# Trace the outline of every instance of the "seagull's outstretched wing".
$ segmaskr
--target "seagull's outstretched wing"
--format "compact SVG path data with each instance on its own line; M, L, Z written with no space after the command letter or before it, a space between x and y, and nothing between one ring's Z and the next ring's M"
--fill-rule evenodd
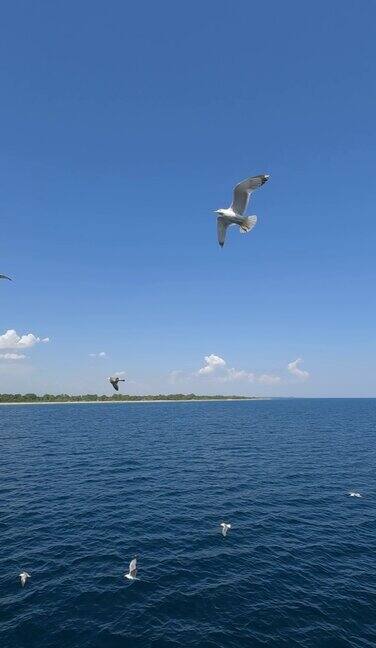
M134 578L136 577L137 573L137 559L135 558L130 562L129 569L129 574Z
M6 279L11 281L13 280L9 277L5 275L1 274L0 275L0 279Z
M250 196L252 192L260 187L269 179L269 175L259 175L257 176L251 177L237 184L234 189L233 196L233 200L231 208L236 214L243 215L247 207Z
M217 219L217 229L218 241L220 246L223 247L225 241L227 228L229 226L230 222L228 219L222 216L218 216Z

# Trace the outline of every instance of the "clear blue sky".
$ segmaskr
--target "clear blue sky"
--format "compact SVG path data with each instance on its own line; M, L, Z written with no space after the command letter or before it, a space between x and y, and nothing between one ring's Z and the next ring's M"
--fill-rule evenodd
M0 271L15 278L0 285L0 330L51 338L23 349L2 347L0 355L19 354L23 359L0 358L0 391L107 392L106 376L124 370L130 381L127 392L185 391L283 395L376 396L375 360L376 106L376 2L370 0L292 1L125 2L12 0L1 5L1 224ZM214 209L229 205L233 184L249 175L263 172L272 174L269 183L255 194L247 213L259 215L257 227L246 237L231 229L223 251L217 244ZM226 361L198 374L211 353ZM288 372L287 364L302 359ZM107 357L89 356L104 351ZM293 370L308 371L308 377Z

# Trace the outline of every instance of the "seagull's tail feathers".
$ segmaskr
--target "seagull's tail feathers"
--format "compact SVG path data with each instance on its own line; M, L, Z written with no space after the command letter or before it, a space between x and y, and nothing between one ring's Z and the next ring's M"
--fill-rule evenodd
M255 226L257 222L257 216L253 215L252 216L246 217L244 218L244 222L239 226L240 230L241 233L244 234L250 232Z

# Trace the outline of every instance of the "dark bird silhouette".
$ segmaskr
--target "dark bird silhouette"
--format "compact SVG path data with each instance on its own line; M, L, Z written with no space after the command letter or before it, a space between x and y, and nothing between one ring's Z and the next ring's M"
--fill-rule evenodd
M125 382L125 379L122 379L118 377L110 377L109 380L111 384L116 391L119 391L119 388L118 383L121 382Z

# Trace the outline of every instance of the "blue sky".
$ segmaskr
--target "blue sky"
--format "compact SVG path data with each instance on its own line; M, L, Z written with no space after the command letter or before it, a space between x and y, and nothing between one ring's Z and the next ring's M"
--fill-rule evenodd
M19 337L0 338L0 391L109 392L105 377L122 370L130 380L126 390L134 393L183 391L306 396L375 396L375 253L376 157L375 114L376 84L375 1L302 1L230 1L137 3L84 1L51 3L14 0L3 4L1 26L1 214L0 271L15 278L0 285L0 334L15 330ZM254 195L247 213L259 215L257 227L246 237L231 229L223 251L217 244L214 209L229 206L233 184L249 175L270 172L271 181ZM35 339L16 341L31 332ZM214 355L224 361L204 361Z

